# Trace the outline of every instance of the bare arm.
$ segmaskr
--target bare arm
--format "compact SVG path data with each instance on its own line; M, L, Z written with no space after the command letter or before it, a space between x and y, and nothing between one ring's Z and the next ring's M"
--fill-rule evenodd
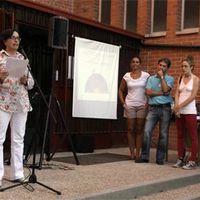
M149 96L153 96L151 97L155 96L159 96L163 95L163 92L161 91L157 91L150 89L147 88L146 90L146 94Z
M33 88L34 84L34 80L30 72L28 72L27 81L27 89L30 90Z
M161 82L161 86L162 92L165 94L163 95L168 95L171 89L167 84L166 79L165 81L164 77L162 77L160 78Z
M119 88L118 93L119 99L122 105L126 104L125 103L125 93L127 90L127 85L125 80L123 79L122 78Z
M179 88L180 82L179 84L180 80L181 77L180 76L177 82L177 85L175 93L175 99L174 106L176 107L178 105L179 97Z
M165 75L161 69L160 71L157 72L159 73L157 73L160 79L161 85L161 89L164 94L162 95L168 95L171 89L168 85L164 77L165 77Z
M163 73L160 75L159 73L158 75L160 79L161 88L160 91L158 91L154 90L149 87L150 88L146 88L146 95L152 97L157 96L161 96L165 95L165 96L169 95L171 88L172 87L169 87L165 79L164 78Z

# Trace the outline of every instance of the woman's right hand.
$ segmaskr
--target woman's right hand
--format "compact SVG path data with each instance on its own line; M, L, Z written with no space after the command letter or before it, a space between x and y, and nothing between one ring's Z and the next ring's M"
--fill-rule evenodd
M126 103L124 103L123 106L124 109L126 109Z
M7 71L4 71L0 72L0 83L3 83L6 78L8 77L9 73Z

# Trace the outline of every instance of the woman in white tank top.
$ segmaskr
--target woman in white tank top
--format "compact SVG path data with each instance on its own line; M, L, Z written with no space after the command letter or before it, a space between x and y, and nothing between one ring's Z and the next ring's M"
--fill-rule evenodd
M175 168L181 167L184 169L194 169L196 166L196 162L198 147L197 124L197 114L196 103L195 99L197 95L200 83L200 81L198 77L192 73L194 66L193 58L189 55L187 58L182 61L182 68L183 72L182 76L178 79L176 92L175 97L175 102L174 111L176 115L177 139L178 158L177 163L172 167L177 167ZM191 140L190 156L187 163L184 163L184 160L186 149L184 142L184 134L189 134L190 142Z
M131 63L131 72L126 73L123 77L119 88L119 97L120 101L124 108L124 116L127 120L128 141L130 150L130 159L132 159L136 161L139 160L142 141L144 124L146 115L147 107L147 98L145 92L145 88L147 80L149 76L149 74L148 73L141 70L141 59L137 56L136 56L132 58Z

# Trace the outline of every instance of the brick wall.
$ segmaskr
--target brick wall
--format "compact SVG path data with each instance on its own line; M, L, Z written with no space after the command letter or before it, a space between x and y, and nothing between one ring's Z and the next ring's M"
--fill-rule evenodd
M173 89L172 91L172 95L174 96L176 85L177 80L180 75L182 71L181 66L181 60L187 56L189 53L189 55L193 55L196 65L194 72L196 75L200 77L200 69L199 71L200 65L200 58L199 49L178 49L170 48L165 49L157 47L155 48L143 48L141 49L141 53L140 55L142 59L142 64L147 70L150 74L154 74L156 67L158 59L162 57L168 57L172 60L172 65L168 72L169 72L169 74L173 76L175 80L175 84ZM176 149L176 128L174 122L172 122L170 126L169 137L169 148L172 149ZM158 129L155 130L153 137L153 146L155 146L157 141L158 133ZM200 102L200 91L199 89L197 100L197 102Z
M137 19L137 32L143 35L150 29L150 18L148 17L150 13L150 8L149 3L145 0L143 1L138 1L138 6L139 10L138 8Z
M175 79L175 85L172 91L173 96L174 95L177 79L180 75L182 71L181 68L181 60L188 55L192 55L194 57L195 65L194 73L200 77L200 56L199 52L200 48L181 48L181 45L188 45L192 47L192 45L200 45L200 37L199 33L177 34L180 29L181 17L180 5L181 1L177 0L172 0L174 1L169 1L167 11L167 27L166 36L158 37L149 37L144 40L144 44L165 45L172 45L175 47L167 48L157 46L153 48L146 46L141 49L141 53L140 55L143 61L143 65L149 73L154 73L157 62L160 57L168 57L172 60L172 65L169 72ZM151 1L139 1L138 14L138 25L137 29L139 33L144 35L149 33L150 17L150 5L147 3ZM169 137L169 149L176 149L176 127L173 121L170 126ZM153 136L153 146L157 146L158 128L157 128ZM200 90L197 97L197 102L200 103Z
M60 9L66 11L70 13L73 12L73 0L25 0L28 1L39 4L45 5L53 8Z
M175 77L175 82L181 73L181 60L188 55L193 55L195 60L196 66L194 72L196 75L200 77L200 59L199 48L181 48L180 45L200 45L200 33L193 33L181 34L176 31L180 31L181 15L180 6L181 0L174 0L172 1L168 1L167 16L167 30L165 36L155 37L146 37L144 41L144 46L141 50L141 57L144 65L149 73L154 73L157 62L160 57L169 57L172 61L172 66L168 73ZM98 21L99 0L28 0L31 1L36 2L71 12L79 16ZM151 8L151 1L147 0L138 0L138 12L137 29L137 33L144 35L149 34L150 28L151 16L150 18ZM122 0L112 0L111 5L111 25L114 26L123 28L123 18L124 6ZM176 149L176 131L174 123L171 123L170 129L169 148ZM167 48L162 46L162 44L167 45L173 45L174 47ZM156 144L157 130L154 136L154 144ZM152 44L161 46L154 47L146 46ZM200 93L198 93L197 101L200 102ZM176 82L172 92L173 96L176 85Z
M75 15L87 18L87 19L96 20L97 22L98 18L99 4L99 0L25 0L28 1L33 2L38 4L43 5L57 9L68 12L68 13L72 13Z
M111 4L111 25L117 27L121 28L123 27L124 19L124 5L123 1L112 1Z
M74 13L72 13L78 16L85 17L85 18L98 21L99 9L99 1L97 0L76 0L72 1L74 2Z

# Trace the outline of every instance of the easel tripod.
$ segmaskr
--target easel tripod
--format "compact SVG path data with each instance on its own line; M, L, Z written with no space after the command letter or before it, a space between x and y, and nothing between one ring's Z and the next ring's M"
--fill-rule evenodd
M32 172L30 176L28 181L24 181L14 185L8 187L2 188L0 188L0 192L2 192L9 189L17 187L23 185L31 183L36 183L56 193L59 195L61 195L61 192L54 189L38 181L35 173L35 166L36 150L37 139L35 136L33 144L34 146L33 159L32 168ZM27 66L28 70L28 73L30 73L34 80L35 84L36 88L37 86L38 91L45 103L48 108L48 110L51 114L54 120L56 121L56 120L52 112L49 107L49 106L41 89L37 81L32 74L31 70L29 65ZM23 54L25 58L27 58L26 54L23 49L21 49L21 53Z

